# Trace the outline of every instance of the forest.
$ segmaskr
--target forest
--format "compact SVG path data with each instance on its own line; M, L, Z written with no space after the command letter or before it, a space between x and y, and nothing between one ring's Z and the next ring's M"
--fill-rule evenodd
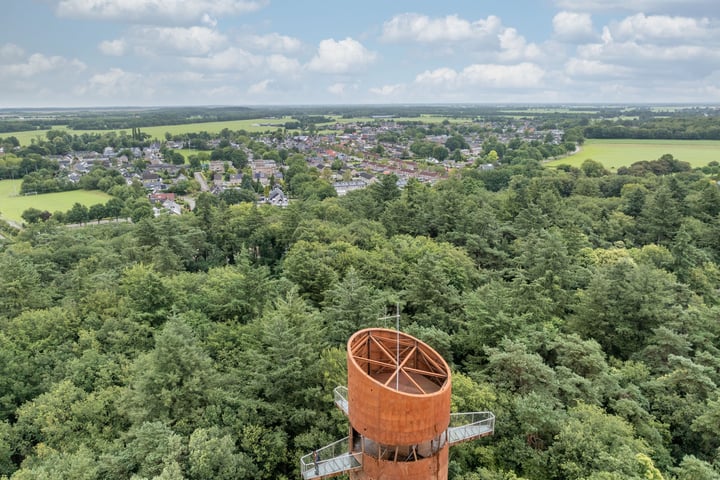
M283 126L288 129L307 128L333 121L332 115L347 119L368 117L389 118L394 117L417 118L421 120L423 116L440 116L450 118L493 122L511 119L542 120L566 130L575 129L587 138L686 139L720 140L720 128L716 126L720 111L717 107L696 105L676 105L659 108L647 105L542 105L497 105L475 104L451 105L405 105L271 106L240 107L234 106L200 107L179 107L86 109L25 110L0 109L0 133L10 134L14 132L49 129L62 125L71 130L95 130L116 131L155 126L165 126L239 120L292 117Z
M398 302L401 308L401 329L425 341L444 356L453 370L452 410L495 412L496 435L453 448L450 460L451 480L674 479L720 479L720 242L720 193L715 172L677 168L630 168L621 175L608 173L598 162L586 161L581 168L546 168L539 161L519 158L488 172L469 167L432 186L412 180L399 190L394 175L342 197L307 194L284 209L251 203L232 205L203 192L192 214L140 219L136 222L69 229L51 218L18 231L3 224L0 236L0 479L298 479L298 458L347 434L347 420L332 403L332 388L345 384L345 341L359 328L384 325L377 319Z

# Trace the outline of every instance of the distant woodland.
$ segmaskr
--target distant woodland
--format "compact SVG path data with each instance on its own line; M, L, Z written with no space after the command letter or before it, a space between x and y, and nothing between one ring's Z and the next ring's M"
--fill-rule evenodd
M451 480L672 479L720 479L720 197L718 164L694 170L669 156L609 174L598 162L586 161L581 168L545 168L539 160L517 157L489 171L469 166L432 186L411 179L402 190L392 175L343 197L315 195L322 179L303 171L307 195L292 199L287 209L248 202L230 205L220 197L201 192L192 213L179 216L137 216L136 222L69 228L50 218L19 230L0 224L0 477L15 480L44 479L297 479L299 457L347 435L347 420L332 403L332 388L345 384L345 341L359 328L385 325L377 319L399 302L402 330L424 340L444 356L453 370L453 410L495 412L496 435L453 448L450 460Z
M451 105L321 106L293 107L289 106L241 107L195 107L113 108L93 110L60 109L50 110L33 109L27 110L0 109L0 134L33 130L43 130L62 125L71 130L130 130L136 128L279 117L293 117L289 128L306 127L310 124L321 124L331 120L328 116L339 116L343 118L370 117L382 118L436 116L484 121L494 121L508 118L523 119L542 119L567 130L577 126L577 132L589 138L680 139L720 140L720 128L717 121L720 112L719 108L694 105L665 107L588 105L580 106L501 106L468 104L464 106Z

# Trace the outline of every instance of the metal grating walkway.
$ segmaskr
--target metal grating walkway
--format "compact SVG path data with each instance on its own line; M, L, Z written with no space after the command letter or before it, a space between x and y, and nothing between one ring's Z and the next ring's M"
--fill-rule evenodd
M483 424L474 424L459 427L452 427L448 429L448 438L450 446L460 443L493 434L493 427Z
M334 389L334 401L337 407L344 412L345 416L349 415L348 390L346 386L339 386Z
M355 470L359 470L362 466L360 462L351 453L347 453L327 460L321 460L318 464L318 474L316 472L313 464L307 465L302 473L303 478L306 480L328 478L332 477Z

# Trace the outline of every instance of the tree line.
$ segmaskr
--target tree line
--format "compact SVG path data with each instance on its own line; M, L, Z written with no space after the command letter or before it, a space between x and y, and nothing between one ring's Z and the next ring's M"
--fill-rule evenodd
M332 405L332 388L345 382L345 341L357 329L375 325L387 305L401 304L403 330L427 342L447 359L453 371L453 410L492 410L497 416L496 435L452 449L449 474L453 480L546 479L713 479L718 477L720 398L720 330L717 321L720 304L720 193L714 171L631 169L623 175L611 174L592 160L577 168L548 169L532 158L514 158L490 171L469 168L432 186L411 179L401 191L393 175L343 197L323 195L323 179L290 157L287 182L301 193L285 210L251 203L229 204L217 197L201 193L192 215L138 219L137 223L66 229L49 218L0 242L0 474L15 480L35 478L126 479L274 479L298 476L298 457L347 434L347 421Z

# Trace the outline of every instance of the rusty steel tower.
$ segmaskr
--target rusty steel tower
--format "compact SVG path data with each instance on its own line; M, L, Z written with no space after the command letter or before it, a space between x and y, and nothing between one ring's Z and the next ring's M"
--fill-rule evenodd
M345 473L353 480L447 480L449 446L493 434L495 416L489 412L450 414L451 390L451 374L446 361L428 345L413 337L396 330L380 328L371 328L356 332L348 341L347 350L348 386L335 388L335 404L348 416L350 424L349 436L301 458L300 464L302 477L307 480L331 477Z

